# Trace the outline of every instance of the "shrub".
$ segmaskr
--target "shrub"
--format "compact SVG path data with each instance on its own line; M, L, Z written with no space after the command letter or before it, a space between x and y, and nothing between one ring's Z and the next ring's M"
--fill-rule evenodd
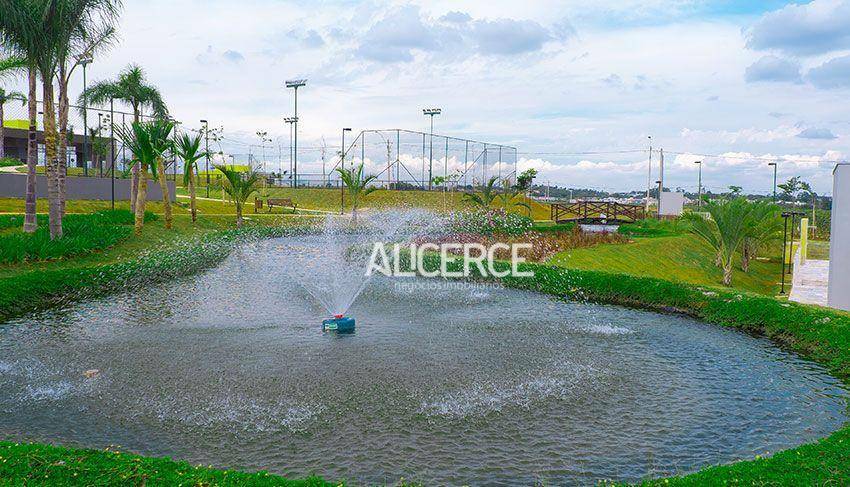
M451 215L449 227L452 232L482 235L492 235L497 233L515 236L521 235L527 232L532 228L533 220L527 216L506 212L500 208L493 210L477 210L458 212Z
M680 235L688 232L690 227L687 221L680 219L667 220L649 219L645 219L633 223L620 225L618 232L624 235L635 237L654 237Z

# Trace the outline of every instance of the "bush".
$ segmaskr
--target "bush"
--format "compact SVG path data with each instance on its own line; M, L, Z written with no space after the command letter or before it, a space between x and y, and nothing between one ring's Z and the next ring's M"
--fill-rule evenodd
M0 215L0 229L17 229L0 235L0 263L10 263L56 259L90 253L111 247L129 236L134 219L133 214L127 210L105 210L90 214L67 214L63 220L63 239L50 240L47 215L37 215L38 229L33 233L23 233L22 228L24 216L20 215ZM154 220L158 217L150 212L146 212L146 219Z
M25 164L25 163L16 158L5 157L0 159L0 167L7 167L20 166Z
M533 227L533 220L529 217L514 213L508 213L501 209L493 210L477 210L454 213L451 217L449 227L452 232L482 235L491 235L497 233L515 236L528 232Z
M633 223L620 225L618 232L631 237L652 237L681 235L687 233L690 227L688 223L682 219L665 220L651 219L645 219Z
M534 224L531 230L536 232L545 233L572 233L575 229L577 227L576 223L567 223L546 225Z

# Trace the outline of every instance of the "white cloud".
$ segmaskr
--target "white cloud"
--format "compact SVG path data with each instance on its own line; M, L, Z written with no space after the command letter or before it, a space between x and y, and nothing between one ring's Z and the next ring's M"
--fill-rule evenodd
M790 4L777 11L766 14L753 25L747 34L747 46L757 50L774 49L796 55L810 55L850 48L850 0L815 0L806 4Z

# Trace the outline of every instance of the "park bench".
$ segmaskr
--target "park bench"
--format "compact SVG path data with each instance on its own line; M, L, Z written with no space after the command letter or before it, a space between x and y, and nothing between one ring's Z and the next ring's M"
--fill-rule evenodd
M274 207L279 207L283 208L290 207L295 212L297 208L297 204L293 202L290 198L268 198L267 201L268 212L271 212Z

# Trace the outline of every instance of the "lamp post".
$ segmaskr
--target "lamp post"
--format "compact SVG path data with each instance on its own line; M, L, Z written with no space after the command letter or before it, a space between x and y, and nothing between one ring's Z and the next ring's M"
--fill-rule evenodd
M110 125L110 135L111 157L111 209L114 210L115 202L115 160L116 154L115 154L114 131L115 126L114 117L114 97L110 97L110 113L109 117Z
M703 161L696 161L693 163L698 164L699 168L698 183L698 208L701 208L701 204L702 188L701 179L702 167Z
M83 105L84 139L83 155L84 175L88 177L88 161L86 160L88 157L88 136L87 113L87 100L85 96L83 98ZM87 88L87 84L86 69L87 65L91 63L93 59L90 55L85 55L78 57L78 62L83 68L83 93L85 93Z
M423 108L423 115L430 116L429 155L429 176L428 189L431 190L432 188L432 183L433 147L433 130L434 116L441 114L441 108Z
M344 171L345 151L346 153L345 144L345 133L351 131L351 128L342 128L342 138L340 155L341 157L340 164L340 168ZM341 197L341 214L345 213L344 212L344 185L341 177L340 181Z
M206 187L206 197L209 198L210 194L210 178L209 167L210 159L209 148L208 125L208 121L204 119L199 121L204 125L203 130L205 138L205 157Z
M773 181L773 202L776 203L777 195L776 189L777 187L777 169L778 165L776 162L775 162L768 163L768 166L772 166L774 170Z
M284 119L285 123L289 125L290 129L289 151L290 153L290 186L295 188L294 175L295 177L293 166L294 162L293 155L294 154L293 147L293 129L297 122L297 117L286 117Z
M294 141L293 152L294 156L293 165L293 184L297 189L297 141L298 123L297 100L297 96L298 88L306 85L306 79L299 79L295 80L290 80L285 82L286 88L294 88Z

